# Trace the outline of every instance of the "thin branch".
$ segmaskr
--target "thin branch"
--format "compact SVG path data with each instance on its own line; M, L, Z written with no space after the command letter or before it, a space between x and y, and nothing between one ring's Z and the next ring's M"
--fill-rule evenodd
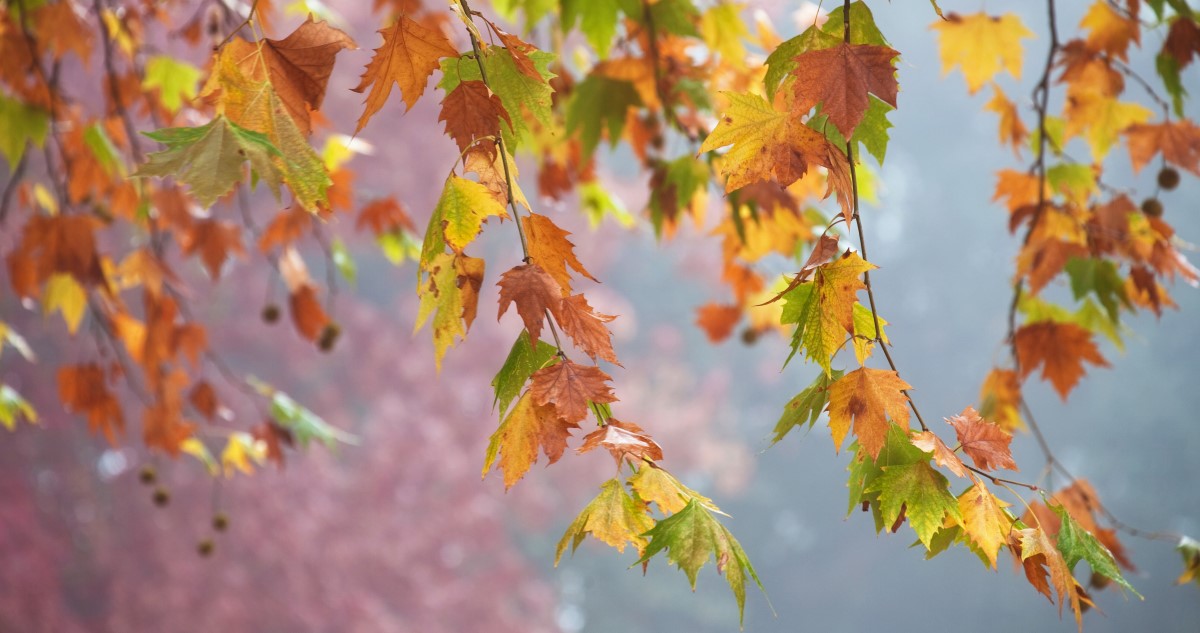
M24 174L29 154L29 144L27 140L26 145L26 151L14 167L9 175L9 179L0 197L0 225L3 225L7 217L10 208L12 197Z

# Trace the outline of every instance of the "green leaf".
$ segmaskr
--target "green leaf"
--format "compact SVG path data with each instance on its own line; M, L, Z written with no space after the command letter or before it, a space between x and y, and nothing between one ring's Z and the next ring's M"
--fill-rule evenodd
M699 37L699 33L696 27L696 22L700 16L699 12L692 0L660 0L650 6L650 15L657 33L667 33L687 37Z
M581 21L580 30L601 58L606 58L617 33L620 6L616 0L562 0L562 20L561 27L565 32L574 27L577 22Z
M16 391L6 384L0 384L0 424L10 431L15 430L17 420L23 417L29 424L36 424L38 420L38 415L35 409Z
M534 51L528 55L541 77L537 80L519 71L509 51L499 46L489 47L483 58L490 88L500 99L512 122L501 120L502 132L511 152L531 137L532 133L522 113L527 113L544 125L551 125L551 96L553 91L548 82L557 75L549 71L549 64L555 59L555 55L542 51ZM462 82L482 79L473 52L457 58L442 58L441 63L443 78L438 85L448 94Z
M1073 295L1076 300L1081 300L1090 292L1094 294L1107 313L1110 320L1115 323L1119 322L1119 309L1122 305L1131 309L1131 304L1125 290L1124 282L1115 263L1111 260L1094 258L1071 258L1064 267L1069 277Z
M98 123L94 123L86 128L83 138L85 144L99 163L110 175L117 174L124 176L126 168L119 151L113 143L102 125Z
M254 174L268 182L277 198L282 173L273 158L281 155L280 150L263 134L245 129L229 121L223 116L218 116L208 124L197 127L166 128L143 134L167 146L166 150L149 154L146 162L140 166L134 177L172 177L190 187L192 195L202 207L210 207L218 198L232 190L243 178L243 163L249 161Z
M791 341L792 351L784 365L802 349L808 359L816 362L828 374L831 370L832 357L840 350L847 336L854 327L853 308L857 291L865 287L859 279L863 272L875 267L856 254L837 259L816 269L811 280L800 284L783 294L784 303L780 320L781 324L793 324L797 326Z
M656 236L661 237L665 213L663 195L673 195L675 205L679 208L686 207L699 192L707 188L710 176L708 164L692 155L684 155L665 164L665 176L650 198L649 206Z
M536 350L530 343L528 331L522 330L513 345L503 365L491 382L495 394L494 407L498 405L500 418L503 419L510 404L519 393L534 372L544 367L556 356L558 349L547 342L539 340Z
M1068 568L1073 571L1076 564L1081 560L1085 560L1093 572L1110 579L1127 589L1139 598L1144 599L1124 578L1119 570L1112 554L1095 536L1080 526L1062 506L1050 506L1059 517L1061 522L1057 537L1057 547L1062 554Z
M660 551L667 550L667 559L683 570L694 590L699 569L712 557L717 561L718 573L723 573L736 599L739 610L739 623L744 622L745 577L748 572L762 592L766 591L741 546L729 531L707 510L693 498L682 510L659 522L643 535L651 539L641 558L635 564L644 563Z
M628 108L641 106L642 102L632 83L592 74L578 84L567 107L566 128L568 133L579 131L584 156L591 156L599 142L603 130L607 130L609 144L614 147L619 140L626 121Z
M850 5L850 44L867 44L883 46L890 46L875 22L871 12L865 3L860 0L857 0ZM822 25L822 30L826 33L837 37L840 42L843 37L845 21L843 7L839 6L830 11L827 21Z
M636 219L621 202L619 198L614 197L598 180L580 184L578 188L579 204L589 220L589 226L594 229L598 227L605 217L612 217L621 227L630 228L636 224Z
M559 562L569 542L573 553L588 534L623 553L626 543L631 543L641 552L647 545L645 534L656 524L646 511L646 505L626 492L620 481L614 477L601 485L601 492L583 509L566 530L556 548L555 567Z
M184 61L165 55L153 55L146 61L142 89L149 91L157 88L163 105L172 113L178 111L185 100L192 100L197 94L196 86L202 75L202 70Z
M772 445L782 440L793 428L806 425L811 428L824 410L829 400L828 387L845 373L841 370L833 370L831 374L821 372L811 384L794 397L785 405L783 414L774 428L774 436L771 441Z
M886 116L895 109L873 95L869 95L869 105L863 119L854 130L852 137L857 157L861 156L863 148L881 165L883 164L889 140L888 130L893 127ZM807 125L813 129L824 134L829 141L839 148L846 148L845 138L837 127L828 123L828 117L818 110L819 111L807 121Z
M874 479L865 492L877 492L884 525L890 526L898 519L903 505L908 521L926 548L931 548L933 535L941 528L946 514L962 522L956 499L948 490L949 483L946 477L933 468L927 460L909 464L882 467L883 474Z
M854 455L847 468L850 473L847 485L850 491L847 516L863 502L868 502L875 511L877 532L884 527L881 516L878 512L879 494L871 489L871 485L884 472L883 467L918 463L928 459L928 455L911 444L908 434L896 424L889 427L884 446L876 460L872 460L869 454L861 450L858 442L853 442L849 449Z
M334 265L343 278L352 286L356 285L357 271L357 265L343 242L340 238L333 238L330 248L330 256Z
M524 13L526 31L530 29L547 14L558 8L559 0L492 0L491 4L494 11L506 20L514 23L518 9Z
M811 26L799 35L783 42L768 56L765 62L767 68L763 82L769 100L773 100L776 93L785 79L797 66L795 58L804 53L833 47L842 42L841 38L830 35L815 26Z
M30 143L39 148L43 146L48 133L50 120L48 114L42 110L25 104L0 93L0 153L7 159L11 171L23 157L26 146Z
M1096 187L1096 174L1090 164L1064 164L1051 165L1047 170L1046 176L1049 184L1053 190L1066 196L1078 200L1087 200L1091 193Z
M1178 60L1168 53L1164 52L1156 56L1156 70L1162 81L1164 88L1171 97L1173 110L1177 116L1182 118L1184 114L1183 110L1184 100L1188 94L1182 82Z
M317 440L332 449L339 442L349 444L358 444L358 438L329 424L310 410L299 404L287 394L252 376L247 378L247 382L261 394L270 399L270 415L279 425L291 431L294 438L301 447L306 448L311 440Z

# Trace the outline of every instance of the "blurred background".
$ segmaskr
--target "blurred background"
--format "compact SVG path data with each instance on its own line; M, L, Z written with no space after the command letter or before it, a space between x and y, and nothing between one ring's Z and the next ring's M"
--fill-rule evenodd
M288 324L267 325L258 316L271 286L261 262L242 260L220 286L189 270L213 345L237 372L262 376L360 440L360 444L290 456L287 466L213 483L193 462L160 460L135 447L111 448L58 405L53 370L59 361L89 354L7 296L0 296L2 316L30 339L43 361L33 365L6 355L0 376L31 400L44 419L0 436L0 632L155 631L355 632L360 631L735 631L739 617L725 582L708 564L693 594L681 572L656 559L643 577L632 551L620 555L590 539L554 568L553 548L566 526L614 469L607 454L567 455L551 469L536 467L507 494L499 477L478 478L486 441L497 425L489 383L520 327L514 316L491 320L496 272L520 259L511 227L491 223L479 242L491 265L477 323L436 374L427 332L411 335L416 306L413 269L393 267L370 241L350 242L359 267L358 286L339 295L335 313L344 333L328 356L300 340ZM543 204L537 209L574 234L580 259L604 284L584 288L597 311L615 315L617 412L649 429L666 451L665 467L721 506L771 596L747 592L747 631L919 630L936 622L965 631L1070 630L1076 625L1031 588L1005 555L994 573L961 547L926 562L910 530L876 536L869 514L846 514L845 457L833 454L823 422L767 450L769 434L789 398L809 383L816 370L797 361L780 371L789 348L778 336L711 345L694 322L696 306L719 298L720 239L688 224L670 242L658 243L646 221L631 229L607 223L592 233L574 203ZM889 321L894 356L923 411L935 420L977 403L979 384L1001 358L1016 240L1008 235L1005 210L991 201L996 169L1028 167L996 142L996 115L983 111L986 95L967 97L960 75L942 76L927 2L872 3L877 22L898 51L901 92L886 163L878 172L879 200L864 211L879 310ZM1090 480L1109 509L1132 525L1200 536L1200 389L1200 291L1180 285L1172 290L1180 310L1132 320L1124 353L1104 344L1112 369L1092 370L1066 405L1046 386L1032 381L1028 395L1052 447L1072 473ZM409 114L391 102L361 136L375 152L354 162L358 199L396 193L423 224L458 153L436 122L437 100L427 95ZM1146 601L1110 590L1094 594L1100 611L1085 614L1086 631L1197 631L1200 602L1195 586L1174 586L1182 565L1172 545L1122 536L1138 571L1128 577ZM379 37L368 3L334 4L362 49L340 55L324 108L335 130L351 130L362 96L350 92ZM1039 36L1027 42L1024 80L1000 83L1023 104L1046 53L1044 3L1022 0L984 7L1017 13ZM1166 217L1185 239L1200 237L1200 185L1188 178L1164 197ZM609 153L600 178L636 214L647 197L629 154ZM785 37L798 33L816 10L812 2L755 1ZM1022 480L1034 479L1043 460L1027 433L1013 442ZM1123 150L1107 166L1111 184L1150 190L1153 169L1132 180ZM155 507L137 472L152 463L172 496L166 508ZM214 507L231 520L210 558L198 556L197 543L211 537ZM1060 3L1060 29L1073 31L1087 3ZM982 2L943 0L945 11L976 12ZM1134 52L1134 68L1153 77L1151 55ZM294 15L275 19L281 33L302 19Z

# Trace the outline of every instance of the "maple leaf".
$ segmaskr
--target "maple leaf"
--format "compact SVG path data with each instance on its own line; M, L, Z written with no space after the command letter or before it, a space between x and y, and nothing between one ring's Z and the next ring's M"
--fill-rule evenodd
M934 534L943 524L946 516L961 521L957 501L948 491L949 482L942 474L933 469L927 461L920 461L915 463L882 467L883 472L866 488L865 492L878 493L880 509L884 525L896 526L903 513L923 544L929 549Z
M304 134L311 134L310 112L320 109L337 53L344 49L357 49L357 44L349 35L323 21L315 22L310 14L304 23L282 40L263 38L255 44L239 38L232 39L225 47L248 77L260 81L268 80L289 114Z
M289 307L293 322L298 332L306 339L310 341L316 341L330 320L317 298L315 287L311 284L305 283L292 290L289 295Z
M402 206L393 196L372 200L361 209L355 223L355 229L362 230L367 227L377 236L391 232L403 230L410 232L416 232L416 227Z
M561 288L564 296L568 295L571 289L569 267L585 277L598 282L584 267L574 253L574 244L566 239L571 233L560 228L548 217L533 212L519 218L525 233L530 259L552 276Z
M261 252L268 252L275 247L286 247L300 239L312 227L312 215L303 208L297 207L296 208L286 209L276 214L261 234L258 245Z
M1038 367L1042 367L1042 378L1049 380L1064 401L1069 393L1085 373L1084 361L1100 367L1109 367L1108 363L1101 355L1092 339L1093 335L1087 330L1075 324L1043 321L1021 326L1015 334L1015 343L1020 369L1020 376L1023 380Z
M1083 133L1088 143L1095 161L1100 163L1118 139L1121 132L1137 124L1141 124L1150 119L1153 114L1150 110L1139 104L1130 102L1122 102L1106 96L1094 94L1068 96L1065 134L1067 139Z
M714 303L709 303L697 308L697 314L696 323L705 333L710 342L718 343L728 338L742 317L742 308L737 305L725 305Z
M525 118L526 113L541 125L549 125L551 121L552 88L549 81L556 76L548 69L555 56L549 53L538 51L526 55L538 72L534 78L522 71L511 50L493 46L484 50L482 60L488 79L487 84L498 97L511 118L501 130L510 149L523 144L524 139L533 139L533 132ZM441 62L443 77L438 86L448 93L454 90L460 81L482 81L479 66L472 53L462 56L446 57Z
M583 444L576 450L580 454L586 453L602 445L612 455L619 469L624 459L634 464L640 464L644 461L660 461L663 457L661 448L641 427L634 423L622 421L609 417L603 427L585 436Z
M1080 22L1080 27L1089 31L1086 41L1088 48L1098 52L1103 52L1125 61L1128 60L1127 50L1131 43L1140 45L1140 26L1136 18L1131 19L1121 15L1105 2L1094 2Z
M511 401L516 397L534 372L546 366L557 354L557 348L543 341L539 341L536 346L532 345L527 331L522 330L513 345L503 365L491 382L495 394L494 407L498 409L501 419L503 419Z
M815 269L812 281L798 285L781 295L785 302L780 319L781 324L797 324L792 337L792 351L787 361L803 348L806 357L818 363L828 374L831 370L832 357L845 341L846 336L855 334L854 309L857 292L867 286L859 279L863 273L876 267L861 258L857 253L847 252L843 257Z
M536 345L547 312L557 319L561 312L562 296L561 289L552 277L536 264L521 264L502 274L498 283L500 287L498 320L504 314L511 303L515 303L517 311L530 335L532 343Z
M1050 581L1058 595L1059 614L1061 618L1063 603L1069 602L1080 630L1082 630L1082 614L1079 595L1076 590L1078 583L1073 576L1062 554L1041 528L1033 527L1015 531L1020 540L1021 558L1032 584L1041 591L1039 585L1030 574L1032 567L1035 572L1044 566L1049 572ZM1042 592L1049 598L1049 588ZM1040 584L1045 587L1043 579Z
M1023 54L1020 40L1034 36L1017 15L1011 14L995 17L980 13L964 16L951 12L946 15L946 19L934 23L931 27L938 31L943 75L947 74L956 66L961 68L970 93L974 94L1001 70L1006 70L1015 78L1020 79Z
M913 445L908 431L896 425L891 425L888 430L885 444L877 457L873 458L864 450L859 442L853 442L848 450L853 455L847 469L850 473L847 484L849 490L847 516L860 506L871 509L877 533L890 525L884 523L882 515L879 510L879 493L871 488L872 483L884 473L883 468L889 466L907 465L928 461L929 455Z
M1161 152L1166 161L1200 176L1200 127L1188 120L1156 124L1137 124L1127 127L1123 132L1126 138L1132 166L1136 174L1152 160L1155 155Z
M507 217L503 207L492 198L487 189L479 183L452 175L447 178L440 197L429 222L422 248L421 259L423 266L427 264L448 245L456 252L460 252L474 240L481 230L486 217L493 216Z
M658 552L666 550L669 562L674 563L687 575L690 585L694 589L699 570L711 558L716 558L718 571L724 574L739 606L740 620L744 611L746 573L752 577L762 591L766 592L740 544L727 529L696 499L691 499L683 509L660 521L643 535L651 539L636 564L646 562Z
M998 426L983 419L973 408L968 406L962 413L946 420L955 430L963 451L971 457L977 467L986 471L1002 468L1015 471L1019 470L1012 457L1010 445L1013 436Z
M554 408L537 403L532 390L522 395L489 440L482 472L484 478L494 465L504 472L504 481L506 490L518 482L536 461L539 448L546 455L549 464L553 464L562 456L572 429L579 428L575 421L563 419L556 415Z
M379 111L387 100L394 84L398 85L407 110L410 110L423 93L428 79L439 67L441 57L458 57L458 52L447 38L439 31L428 28L404 15L400 15L395 24L379 31L385 41L375 51L363 74L359 85L352 90L361 93L370 87L364 110L357 123L355 134L362 130L373 115Z
M22 160L27 143L37 147L43 147L50 128L50 116L43 110L0 94L0 153L8 160L10 171Z
M610 145L615 147L621 136L631 108L637 108L643 105L634 85L628 81L602 76L593 72L586 77L575 89L566 111L566 126L568 133L579 132L583 155L592 155L599 143L602 133L606 132Z
M828 374L823 371L817 375L811 384L791 399L784 407L784 411L773 431L774 435L771 441L772 445L779 442L794 428L806 425L811 429L829 402L829 388L831 384L841 378L845 373L841 370L834 370Z
M86 414L91 432L103 432L111 445L116 446L116 436L124 432L124 419L120 403L108 386L106 372L97 364L63 365L57 373L60 400L69 412Z
M225 263L232 254L245 254L241 239L241 228L232 223L213 219L197 221L183 237L181 244L184 254L189 256L198 252L205 268L214 281L219 280Z
M647 503L655 502L664 514L673 514L683 510L690 501L694 499L703 507L713 512L721 512L719 508L709 499L684 485L664 469L653 463L644 462L639 464L637 471L627 482L639 498Z
M869 104L868 94L872 93L889 105L896 107L898 84L895 77L894 60L900 53L886 46L862 45L843 43L833 47L805 52L794 59L796 67L791 73L796 78L792 85L795 97L792 106L793 116L801 116L817 105L821 104L821 110L845 137L849 138L865 114Z
M1123 578L1113 554L1100 540L1076 521L1063 506L1052 506L1051 508L1061 521L1057 534L1057 548L1062 554L1067 567L1072 570L1080 560L1086 560L1093 573L1098 574L1114 581L1130 591L1140 599L1144 598Z
M934 461L940 466L946 467L957 476L961 478L967 478L967 471L961 459L935 434L931 431L923 431L912 434L911 443L922 451L932 453Z
M483 81L464 81L456 86L442 101L442 107L438 120L444 122L447 134L455 141L462 152L476 140L489 137L498 137L500 133L500 121L503 120L511 126L512 120L497 95L493 93Z
M961 494L957 499L963 530L972 543L984 554L993 569L996 568L998 550L1008 542L1015 519L1004 508L1008 504L995 497L982 482L976 481L973 485Z
M807 126L797 117L785 111L777 110L759 95L723 92L731 105L699 149L699 153L709 152L728 145L733 145L725 155L720 170L726 176L725 191L731 192L752 183L773 178L782 186L787 186L804 175L812 164L826 167L830 173L828 193L836 190L845 213L852 188L849 184L849 164L844 154L816 131Z
M643 534L655 526L655 521L646 513L646 506L626 491L618 479L614 478L602 484L601 491L570 524L556 547L555 567L559 562L569 542L573 553L588 534L623 553L626 543L631 543L641 553L648 543Z
M999 130L999 138L1001 143L1009 145L1017 155L1030 134L1021 119L1016 105L1005 95L998 85L992 83L993 97L984 107L988 110L994 112L1000 117Z
M1194 581L1200 584L1200 543L1186 536L1182 536L1176 548L1180 553L1184 562L1184 571L1176 580L1177 585L1185 584L1189 582Z
M780 85L787 80L797 66L797 58L806 52L834 47L842 43L842 39L826 32L814 24L798 35L781 43L769 54L764 63L767 68L763 81L768 98L773 99Z
M558 362L534 372L531 377L530 390L536 405L553 405L558 417L573 424L587 417L589 403L600 404L613 402L617 400L612 393L611 387L605 384L612 378L596 366L579 365L565 358Z
M189 186L192 194L201 206L209 207L220 197L232 190L243 178L243 164L248 161L254 174L267 182L277 196L282 173L273 157L283 155L264 134L243 128L219 115L209 123L200 127L167 128L145 133L148 137L167 146L166 150L149 154L146 162L139 166L133 177L172 177Z
M278 151L272 161L287 182L300 205L312 212L328 204L327 193L332 181L325 164L309 143L306 135L297 124L270 82L252 78L243 73L235 52L225 48L217 58L214 72L206 85L205 94L219 94L216 100L218 112L243 128L264 134ZM278 199L278 177L270 173L267 182Z
M464 339L474 318L478 302L478 292L484 273L484 260L450 253L440 253L426 267L427 277L418 285L419 307L413 333L419 331L433 314L432 333L435 349L435 361L438 371L448 348L454 345L455 339Z
M0 424L10 431L15 430L18 418L24 418L29 424L38 424L38 413L27 400L20 395L17 391L6 384L0 384Z
M902 429L907 429L909 417L907 390L913 388L894 371L860 367L832 383L829 388L829 405L830 427L836 451L840 448L853 422L853 431L862 447L873 458L877 458L885 443L890 424L888 418Z
M583 294L564 297L560 305L560 312L555 318L562 329L574 342L578 347L594 360L600 358L615 364L620 365L613 349L611 339L611 332L605 324L614 320L615 316L595 312L587 302Z
M194 409L204 417L210 420L217 414L218 403L215 391L211 384L204 380L197 382L189 393L188 400Z

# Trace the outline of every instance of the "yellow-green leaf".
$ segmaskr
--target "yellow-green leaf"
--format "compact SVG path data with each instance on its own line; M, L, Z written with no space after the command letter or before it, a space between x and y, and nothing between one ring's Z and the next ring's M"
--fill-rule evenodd
M569 542L573 553L588 534L621 552L629 542L641 553L645 548L648 540L642 535L655 526L654 520L646 513L646 505L627 493L618 479L614 478L605 482L601 487L601 491L583 510L569 526L557 545L555 561L556 567Z

